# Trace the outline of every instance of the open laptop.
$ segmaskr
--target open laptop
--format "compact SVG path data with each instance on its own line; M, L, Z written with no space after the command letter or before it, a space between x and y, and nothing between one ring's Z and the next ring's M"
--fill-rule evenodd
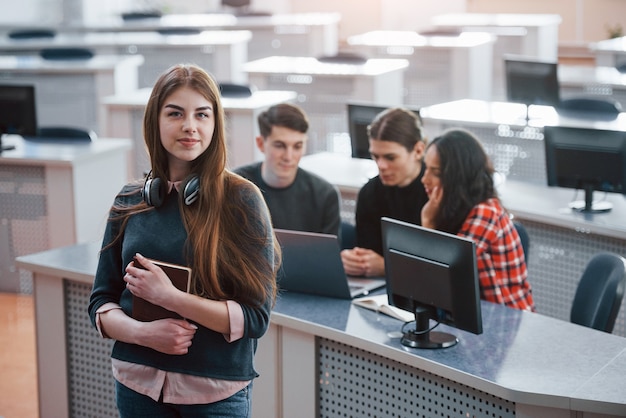
M340 246L337 236L333 235L289 230L275 229L275 233L282 249L282 265L278 273L279 287L283 290L346 299L367 295L371 291L384 287L386 283L384 278L380 277L367 278L347 276L343 267L340 254Z

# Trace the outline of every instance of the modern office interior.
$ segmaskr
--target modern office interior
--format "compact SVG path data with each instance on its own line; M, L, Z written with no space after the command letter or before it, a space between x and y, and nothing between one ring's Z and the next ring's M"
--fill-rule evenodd
M230 169L263 158L255 146L257 115L275 103L292 102L302 106L310 118L309 142L301 166L327 179L341 191L341 220L353 225L357 192L378 170L368 154L365 127L380 110L399 105L419 111L428 139L456 126L471 131L481 140L496 169L496 185L503 204L525 232L525 255L537 313L523 312L480 301L459 316L473 315L481 326L466 327L461 320L440 324L437 329L454 335L459 342L445 349L415 348L402 343L403 322L384 314L356 306L348 300L295 292L282 293L272 314L270 329L260 341L254 364L260 375L253 386L253 418L330 417L626 417L626 304L623 300L625 273L623 263L606 300L584 307L607 274L599 256L626 254L626 0L557 0L543 3L514 0L372 0L350 1L258 0L247 1L193 0L178 2L166 0L23 0L0 14L0 267L0 418L117 417L110 357L112 341L100 338L89 322L86 309L107 214L115 195L127 181L142 178L150 169L142 138L142 116L156 75L177 62L195 62L210 72L223 87ZM610 311L610 324L580 324L579 316L588 311ZM16 132L7 126L18 115L27 130ZM248 88L243 94L226 86Z

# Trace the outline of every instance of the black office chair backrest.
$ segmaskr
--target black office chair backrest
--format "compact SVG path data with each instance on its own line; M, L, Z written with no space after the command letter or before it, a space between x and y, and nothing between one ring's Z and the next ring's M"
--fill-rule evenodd
M356 243L356 229L355 225L347 221L343 220L341 222L341 249L351 249L355 247Z
M84 48L45 48L40 51L41 57L47 60L86 60L91 58L95 55L90 49Z
M130 21L146 19L158 19L162 17L162 13L157 10L145 10L143 11L133 11L125 12L121 14L123 21Z
M616 254L608 252L601 252L591 258L586 267L579 282L571 308L570 322L611 333L623 299L626 282L626 259Z
M219 87L220 91L222 97L229 98L241 98L250 97L254 91L253 87L247 85L231 83L219 83Z
M38 128L36 139L43 141L77 142L90 142L98 138L95 132L91 130L73 127L59 126L48 126Z
M367 57L363 55L357 53L349 52L338 52L337 54L331 55L325 55L317 57L317 60L321 62L327 63L348 64L352 64L356 65L363 64L367 61Z
M607 97L574 97L572 98L562 99L559 104L558 111L563 111L580 112L581 114L588 113L592 116L598 116L598 114L610 116L617 116L622 110L621 104L614 99Z
M197 28L174 27L169 28L165 28L157 29L157 32L162 35L197 35L202 33L202 30Z
M12 31L7 34L10 39L22 40L20 39L30 39L53 38L56 34L55 30L49 29L37 28L35 29L17 29Z
M520 238L524 253L525 257L525 261L527 265L529 261L530 247L530 238L526 229L520 222L514 220L513 224Z

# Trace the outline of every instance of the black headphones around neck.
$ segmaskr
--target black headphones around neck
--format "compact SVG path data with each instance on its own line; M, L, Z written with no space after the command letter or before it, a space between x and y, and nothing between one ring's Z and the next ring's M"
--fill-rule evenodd
M168 190L168 183L159 178L153 178L150 172L147 176L142 191L142 195L143 199L146 204L157 208L162 205ZM200 182L198 176L193 174L184 179L178 190L182 190L182 195L183 203L188 206L192 204L198 199Z

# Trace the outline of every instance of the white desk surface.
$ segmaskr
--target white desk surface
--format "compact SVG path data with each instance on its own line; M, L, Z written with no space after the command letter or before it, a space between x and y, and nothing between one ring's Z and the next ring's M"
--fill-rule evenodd
M438 120L450 122L458 122L482 125L501 125L524 126L539 128L546 126L560 126L583 127L626 131L626 113L622 113L613 119L590 119L581 117L574 112L567 114L558 114L555 108L548 106L531 105L527 111L530 118L527 123L525 118L526 112L526 106L522 104L503 102L494 102L468 99L464 99L420 108L420 113L426 125L428 120Z
M376 30L357 35L351 36L347 39L348 45L359 46L403 46L419 48L468 48L495 42L495 37L493 34L482 32L463 32L457 35L446 36L438 35L423 35L418 32L412 31L402 31Z
M283 74L304 74L335 77L344 76L374 76L408 68L409 64L407 60L403 59L368 59L365 63L359 64L333 63L321 62L312 57L303 57L273 56L245 63L243 70L248 73Z
M626 52L626 36L615 38L599 41L594 43L590 46L592 50L600 52Z
M144 58L139 55L97 55L90 59L80 60L47 60L35 55L0 56L0 71L8 71L24 73L90 73L102 71L108 71L119 67L120 64L126 64L137 67L144 62Z
M300 167L304 169L312 172L320 176L332 184L336 185L340 190L349 191L355 193L371 178L378 175L378 169L376 163L370 159L358 159L338 153L326 152L321 152L304 156L300 161Z
M0 39L0 50L9 51L18 51L28 49L36 50L45 48L78 47L89 48L112 47L141 46L204 46L231 45L249 41L252 36L252 32L243 30L229 31L219 31L212 30L194 34L186 35L160 34L156 32L130 32L66 33L59 34L52 38L47 38L16 40L6 38Z
M59 166L70 166L99 158L104 155L111 153L118 153L122 150L130 150L133 142L129 139L117 138L99 138L89 143L63 142L50 142L28 141L17 135L5 135L2 140L2 145L13 145L16 149L1 151L0 156L0 165L36 165Z
M88 22L80 28L84 30L99 30L104 31L109 30L122 31L145 30L153 30L173 28L240 29L252 29L281 26L320 26L338 24L342 18L340 13L334 12L330 13L306 13L284 14L274 14L267 16L237 16L232 14L222 13L190 14L166 14L159 18L142 19L127 21L123 21L121 17L114 17L93 22Z
M226 111L258 109L264 107L287 101L291 101L296 98L297 93L292 91L270 90L256 90L250 97L236 98L222 98L222 105ZM102 104L109 106L136 108L140 109L145 108L152 90L153 89L148 87L128 92L124 92L103 98Z
M615 67L605 66L573 65L565 65L559 64L558 69L558 77L560 85L577 85L593 83L596 84L609 85L614 87L626 89L626 74L619 72Z
M481 26L490 27L488 26L534 27L550 25L559 25L562 21L561 15L555 14L512 14L504 13L500 14L478 13L452 13L434 16L430 21L436 26L451 26L455 27L464 26Z

